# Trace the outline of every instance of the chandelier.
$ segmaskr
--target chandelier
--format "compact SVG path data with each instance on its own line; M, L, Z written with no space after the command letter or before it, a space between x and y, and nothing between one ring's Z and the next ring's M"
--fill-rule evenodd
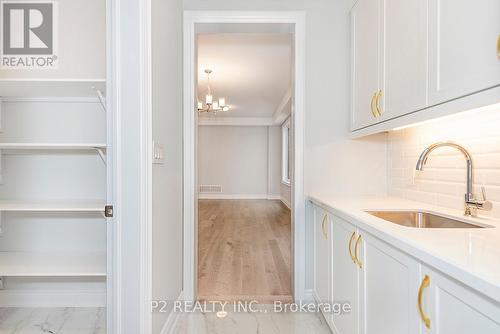
M207 75L207 93L205 97L205 105L202 101L198 101L198 105L197 108L198 112L212 112L215 114L220 111L229 111L229 106L225 102L225 97L219 97L218 99L214 99L213 95L211 91L210 82L210 75L213 71L209 69L205 69L204 71Z

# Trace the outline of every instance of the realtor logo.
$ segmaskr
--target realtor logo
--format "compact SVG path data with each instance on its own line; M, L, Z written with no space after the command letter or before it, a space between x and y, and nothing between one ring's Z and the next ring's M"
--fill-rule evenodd
M56 3L53 1L32 1L26 2L20 1L5 0L0 1L1 7L1 69L53 69L57 68L58 58L56 54Z

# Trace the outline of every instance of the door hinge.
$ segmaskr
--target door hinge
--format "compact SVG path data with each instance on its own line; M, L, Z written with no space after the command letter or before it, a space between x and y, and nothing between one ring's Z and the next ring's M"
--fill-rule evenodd
M114 209L113 205L106 205L104 211L104 216L107 218L111 218L113 217L113 213Z

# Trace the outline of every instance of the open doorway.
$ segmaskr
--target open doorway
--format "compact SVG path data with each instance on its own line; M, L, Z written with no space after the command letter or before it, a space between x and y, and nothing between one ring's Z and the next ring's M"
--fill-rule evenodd
M303 300L307 294L305 288L305 210L303 172L304 109L305 88L305 16L303 12L249 12L227 11L222 12L204 11L184 11L183 36L184 43L183 56L184 61L183 70L184 81L183 92L184 171L183 188L184 217L183 244L184 251L183 264L183 300L195 300L199 298L198 283L198 254L198 196L200 192L198 169L198 145L199 127L221 126L230 124L235 127L247 129L258 126L272 128L270 138L277 138L279 155L271 154L272 159L276 158L279 169L275 169L280 179L282 175L281 152L282 125L289 117L290 123L289 163L290 183L290 214L291 220L290 235L290 275L291 295L294 300ZM206 96L198 93L198 78L206 78L205 69L211 69L211 84L216 82L216 69L205 65L201 69L201 76L198 75L198 37L202 34L238 34L242 35L261 34L287 34L291 40L291 52L290 115L281 115L281 121L272 124L278 104L270 117L249 117L248 115L240 117L199 117L198 107L204 108ZM227 101L221 101L231 107L237 107L224 91L218 91L213 85L213 98L226 97ZM262 72L261 67L251 71L233 74L245 81ZM205 144L215 145L220 149L228 147L227 140L223 142L213 142L210 138L205 140ZM264 192L254 192L263 200L271 200L267 187ZM246 69L243 63L238 63L241 69ZM241 177L239 181L247 181L247 177ZM206 186L217 186L217 184L202 184ZM236 234L242 234L242 230L236 230ZM241 161L233 159L234 165ZM219 49L216 55L224 54ZM242 125L241 121L246 121L248 125ZM256 86L262 86L259 80ZM203 102L200 107L196 102ZM280 180L279 187L284 186ZM265 160L271 160L268 155ZM281 198L276 203L280 205ZM279 104L283 101L283 94ZM242 210L252 211L248 208ZM231 109L225 112L230 113Z
M217 24L199 26L197 36L197 99L198 125L197 148L198 202L198 300L257 300L261 302L292 301L291 197L293 154L292 146L293 128L291 120L293 95L293 34L291 26L276 24Z

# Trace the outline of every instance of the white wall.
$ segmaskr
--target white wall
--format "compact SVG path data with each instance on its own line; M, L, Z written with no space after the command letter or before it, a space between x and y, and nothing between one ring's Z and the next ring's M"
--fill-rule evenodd
M200 185L222 185L222 194L214 195L218 197L222 196L240 198L267 198L269 183L274 191L276 187L276 180L268 181L269 166L268 161L269 144L268 139L268 127L260 126L200 126L198 132L198 179ZM271 170L271 176L276 175L277 164L273 161L274 170ZM200 198L208 197L208 194L200 194ZM275 137L273 132L273 144ZM274 156L280 153L276 152Z
M153 86L153 136L154 140L163 144L165 148L165 165L153 165L153 299L170 301L178 299L182 289L182 140L182 21L182 2L177 0L173 1L152 0ZM170 307L166 313L154 312L153 317L153 333L159 333L165 323L170 311Z
M59 63L58 69L54 70L0 70L0 78L41 78L45 79L49 78L66 79L104 79L106 71L105 50L106 18L106 0L57 0L58 12L57 19L58 27L57 31L58 41L58 50L57 54Z
M389 194L395 196L459 210L463 210L464 204L464 195L466 191L466 164L463 155L457 150L449 148L439 148L431 153L424 171L415 173L416 162L423 149L433 143L441 141L454 141L465 147L472 155L474 170L474 193L481 197L481 186L485 187L488 199L494 203L492 211L480 211L480 215L487 215L500 218L500 126L500 108L490 111L459 114L445 119L398 131L394 131L389 134L388 164Z

